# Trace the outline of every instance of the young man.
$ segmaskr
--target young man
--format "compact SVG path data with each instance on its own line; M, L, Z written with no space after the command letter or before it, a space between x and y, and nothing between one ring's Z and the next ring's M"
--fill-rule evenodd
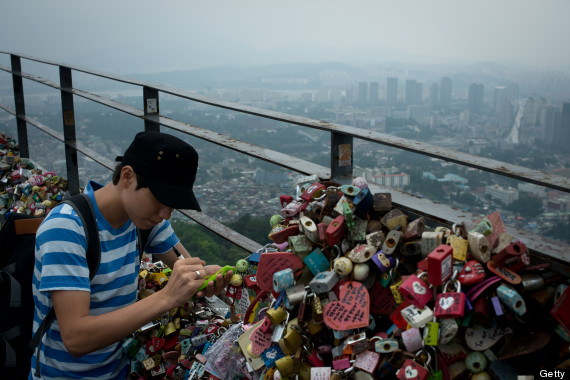
M90 282L86 254L87 244L83 225L73 208L66 204L55 207L36 232L36 261L33 283L35 306L34 333L51 308L55 309L56 319L43 337L38 359L38 349L34 354L29 379L85 378L126 379L129 374L128 360L121 349L121 340L137 329L172 308L183 305L194 295L209 296L221 292L227 285L232 275L231 271L209 283L205 291L195 293L205 277L214 273L221 268L215 265L206 266L205 262L196 257L192 258L180 243L168 221L174 208L201 210L192 190L198 164L198 154L190 145L173 136L157 132L140 132L125 153L115 171L112 182L103 187L91 181L85 190L91 201L96 218L101 248L101 261L95 277ZM142 229L152 229L145 251L157 256L173 270L168 283L161 291L136 302L139 256L135 226ZM174 247L182 254L184 260L178 260Z

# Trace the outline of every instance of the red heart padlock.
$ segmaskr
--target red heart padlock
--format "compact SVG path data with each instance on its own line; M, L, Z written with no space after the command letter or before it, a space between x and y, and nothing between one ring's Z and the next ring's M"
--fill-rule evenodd
M401 380L425 380L430 375L427 369L423 367L419 364L411 359L406 359L404 363L400 369L397 374L397 378Z
M444 287L443 293L437 295L435 301L434 314L436 318L458 318L464 316L465 302L465 294L461 292L460 283L455 280L456 292L447 292L447 287L450 282L447 282Z
M410 275L402 284L399 289L400 292L403 296L411 301L413 305L421 309L431 300L433 296L432 292L427 283L420 278L421 272L419 276L414 275Z
M461 284L466 286L470 285L475 284L483 280L486 276L484 267L481 263L475 260L468 260L465 264L463 269L458 276L458 279Z

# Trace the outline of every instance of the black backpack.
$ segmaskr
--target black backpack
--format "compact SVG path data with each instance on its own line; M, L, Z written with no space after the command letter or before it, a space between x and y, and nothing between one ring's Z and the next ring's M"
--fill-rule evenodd
M0 231L0 370L3 378L12 379L27 379L30 371L32 351L40 344L43 336L55 318L55 313L53 308L48 314L33 337L32 332L34 305L32 289L33 274L35 263L35 233L43 219L19 213L12 213ZM100 262L100 246L95 217L90 200L85 194L78 194L64 201L73 207L82 220L85 230L88 247L86 254L91 280L96 273ZM151 230L143 231L137 229L139 247L145 247ZM142 256L143 249L138 249ZM39 362L35 367L39 370ZM38 347L38 359L40 348Z

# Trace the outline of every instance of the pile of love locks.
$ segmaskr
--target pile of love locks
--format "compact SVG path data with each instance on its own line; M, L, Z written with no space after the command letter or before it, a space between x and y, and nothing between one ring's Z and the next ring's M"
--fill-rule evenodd
M509 379L570 366L569 351L570 303L567 278L552 270L548 262L538 260L530 254L523 241L515 241L506 231L497 212L483 218L468 230L464 225L433 226L423 217L414 218L393 206L390 193L371 193L364 178L355 178L351 186L319 181L315 176L299 178L295 196L280 196L281 212L271 217L270 244L236 263L232 280L224 296L193 300L183 307L174 309L132 335L122 347L132 358L132 379L185 379L414 379ZM146 258L140 267L140 298L164 287L171 270Z
M14 139L4 133L0 133L0 221L4 221L11 212L24 213L34 216L46 216L52 208L61 202L67 187L67 180L58 176L52 172L44 172L36 167L31 161L25 158L20 158L18 152L18 146Z

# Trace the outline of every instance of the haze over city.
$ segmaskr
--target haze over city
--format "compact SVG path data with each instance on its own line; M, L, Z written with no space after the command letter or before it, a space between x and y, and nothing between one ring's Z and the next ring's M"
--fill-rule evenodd
M255 0L239 1L175 1L160 2L144 0L81 2L70 0L43 1L39 0L3 1L0 19L1 49L116 73L142 73L220 66L234 66L337 61L352 64L369 64L377 62L402 62L459 64L490 61L518 68L570 70L570 50L564 48L564 42L570 31L567 16L570 12L570 2L562 0L543 1L487 0L472 2L445 0L423 1L376 1L372 0L340 1L304 1L296 0L283 2Z

